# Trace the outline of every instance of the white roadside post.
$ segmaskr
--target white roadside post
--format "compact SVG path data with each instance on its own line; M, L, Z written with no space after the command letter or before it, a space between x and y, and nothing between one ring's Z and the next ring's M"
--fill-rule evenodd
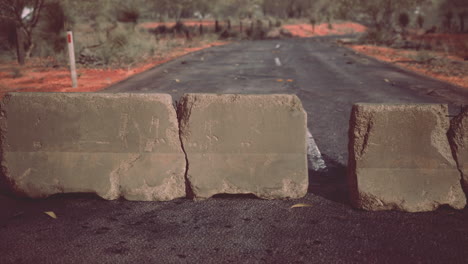
M67 31L67 38L69 55L70 63L70 67L72 83L72 88L76 88L78 86L77 79L76 66L74 49L73 36L72 32L71 31Z

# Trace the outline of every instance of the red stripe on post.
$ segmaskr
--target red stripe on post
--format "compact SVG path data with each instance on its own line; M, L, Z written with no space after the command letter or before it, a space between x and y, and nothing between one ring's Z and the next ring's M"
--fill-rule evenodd
M72 43L72 41L71 34L67 34L68 39L68 43Z

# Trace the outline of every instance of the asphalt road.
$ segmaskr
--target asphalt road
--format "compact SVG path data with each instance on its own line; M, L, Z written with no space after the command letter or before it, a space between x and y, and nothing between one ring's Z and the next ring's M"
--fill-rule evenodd
M308 195L302 199L291 201L266 201L247 196L221 196L199 202L183 199L167 202L154 202L104 201L92 195L64 195L36 201L14 199L6 196L0 196L0 263L128 263L132 262L153 263L468 263L468 209L457 211L445 207L431 213L367 212L353 209L348 205L345 181L348 121L352 104L358 102L383 103L435 102L450 103L450 114L456 114L460 104L468 104L468 93L456 87L411 73L357 54L336 44L334 38L321 38L247 42L240 42L195 53L160 66L111 87L103 92L116 92L171 93L175 101L186 92L235 93L296 93L300 98L309 116L308 125L326 162L327 169L320 172L310 171L310 186ZM309 203L313 207L290 209L294 203ZM54 211L59 219L53 219L42 212Z

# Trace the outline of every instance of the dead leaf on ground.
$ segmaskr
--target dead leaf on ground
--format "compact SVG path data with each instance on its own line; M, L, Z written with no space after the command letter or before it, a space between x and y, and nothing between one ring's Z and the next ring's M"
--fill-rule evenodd
M283 82L285 80L281 79L277 79L277 82Z
M173 80L177 83L180 83L180 80L178 79Z
M300 204L296 204L292 206L290 207L292 208L301 208L308 207L312 207L312 206L311 204L299 203Z
M57 218L56 214L52 211L48 211L44 212L44 213L54 219L58 219Z
M388 79L384 79L385 82L389 83L391 81Z

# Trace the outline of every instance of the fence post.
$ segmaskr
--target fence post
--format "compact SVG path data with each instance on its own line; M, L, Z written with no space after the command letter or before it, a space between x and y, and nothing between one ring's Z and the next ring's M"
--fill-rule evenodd
M72 83L72 88L76 88L78 86L77 79L76 65L75 58L73 35L71 31L67 31L67 37L68 49L69 53L70 67Z

